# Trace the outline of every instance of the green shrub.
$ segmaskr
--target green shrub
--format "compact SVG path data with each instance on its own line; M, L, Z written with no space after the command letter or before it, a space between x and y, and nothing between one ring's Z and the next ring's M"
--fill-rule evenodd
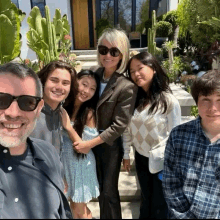
M181 73L182 72L184 68L184 64L181 58L182 57L176 56L174 58L172 67L175 72L177 72L177 74Z
M163 15L161 15L156 18L158 22L163 21Z
M199 115L198 112L198 107L196 106L191 106L191 110L190 115L191 116L197 117Z
M175 10L171 10L173 11L170 11L163 15L163 21L165 21L171 23L173 28L176 28L177 24L177 11Z
M97 38L99 38L104 30L104 29L109 28L111 28L112 27L107 19L104 19L103 18L99 19L96 23L96 27L95 29L97 34Z
M177 78L178 75L182 72L184 68L184 64L181 58L182 57L175 56L173 60L173 62L171 66L170 65L169 59L166 60L162 62L162 65L165 70L166 71L168 76L171 83L174 82L176 82Z
M172 27L171 23L164 21L159 21L156 25L156 37L168 37L172 32Z

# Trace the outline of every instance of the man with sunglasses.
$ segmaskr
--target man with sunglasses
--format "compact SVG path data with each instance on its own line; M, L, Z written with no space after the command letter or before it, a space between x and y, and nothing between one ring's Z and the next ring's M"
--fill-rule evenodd
M66 214L70 212L69 206L63 191L64 187L61 173L62 167L58 154L53 146L47 142L37 139L29 137L35 126L37 119L44 104L42 97L42 85L39 79L33 70L21 64L13 63L8 63L0 66L0 218L66 218Z

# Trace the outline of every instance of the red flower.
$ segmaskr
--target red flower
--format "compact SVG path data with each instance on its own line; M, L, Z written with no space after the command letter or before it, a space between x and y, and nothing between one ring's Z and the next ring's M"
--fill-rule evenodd
M30 60L29 59L25 59L24 62L27 66L30 62Z
M64 38L64 40L71 40L71 36L69 35L65 35Z

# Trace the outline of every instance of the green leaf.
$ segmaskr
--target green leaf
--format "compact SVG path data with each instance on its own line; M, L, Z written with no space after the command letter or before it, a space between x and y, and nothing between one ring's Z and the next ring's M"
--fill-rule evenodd
M49 46L45 43L46 42L42 40L40 41L42 49L45 50L49 50Z
M29 16L27 20L27 22L29 26L29 27L35 29L41 36L42 34L42 27L41 22L42 18L39 8L36 6L34 6L31 11Z
M4 11L9 9L11 6L11 0L0 0L0 13L4 12Z
M57 20L56 27L55 25L56 39L57 43L63 36L63 28L62 21L61 20Z
M26 13L21 11L19 8L18 13L19 11L19 17L21 23L24 19L26 15Z
M50 54L48 50L46 50L45 58L44 59L45 65L49 63L51 61L50 56Z
M49 51L51 55L52 56L54 49L53 41L52 30L52 26L53 24L51 23L50 16L50 11L48 6L46 4L45 8L45 12L47 27L48 39Z
M11 59L13 59L19 55L20 54L21 44L22 44L21 39L20 29L21 25L21 21L19 15L20 12L21 14L21 10L18 9L15 4L12 4L12 6L10 10L10 11L14 11L13 21L13 25L16 31L15 32L15 36L14 49L11 56Z
M62 23L65 30L67 30L68 33L67 34L71 33L70 32L70 25L67 19L67 15L65 15L67 14L63 15L62 19Z
M14 48L15 37L15 31L14 27L12 23L6 15L2 14L0 16L0 57L2 58L6 56L7 56L6 60L9 61L11 60L8 60L12 53ZM1 60L1 63L3 63L3 60Z
M48 25L46 21L46 18L44 18L41 20L42 28L42 33L44 42L48 45L49 44L48 35L48 30L47 25Z
M31 29L30 32L30 37L27 37L28 41L33 42L31 43L36 44L36 41L37 43L40 39L40 37L37 31L33 29Z
M220 19L213 17L211 17L213 18L207 21L199 22L198 23L206 24L214 27L215 28L219 28L220 30Z
M56 9L55 11L55 15L54 16L53 21L56 20L62 19L61 18L61 10L60 9Z

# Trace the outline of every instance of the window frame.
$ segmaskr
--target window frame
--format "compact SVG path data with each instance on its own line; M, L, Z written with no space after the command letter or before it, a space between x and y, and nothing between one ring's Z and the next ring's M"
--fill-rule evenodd
M31 3L31 10L34 6L37 6L37 5L34 5L34 2L33 2L34 0L30 0L30 3ZM46 4L45 0L42 0L43 3L45 8ZM45 17L45 11L44 11L44 15L42 14L42 12L41 12L42 17ZM42 11L40 10L40 11ZM40 9L40 8L39 8Z

